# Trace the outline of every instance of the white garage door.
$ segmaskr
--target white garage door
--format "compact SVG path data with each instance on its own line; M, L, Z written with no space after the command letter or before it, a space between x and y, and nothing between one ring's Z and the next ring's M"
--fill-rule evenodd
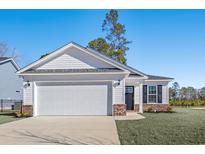
M42 83L37 85L37 115L107 115L111 114L111 109L112 107L110 97L108 96L109 94L110 85L107 83L101 84L103 83L93 84L85 84L87 83L76 84L54 83Z

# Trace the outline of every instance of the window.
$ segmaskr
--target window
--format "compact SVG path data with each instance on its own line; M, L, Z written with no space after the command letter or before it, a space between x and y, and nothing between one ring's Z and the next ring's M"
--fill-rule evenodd
M149 86L148 89L148 102L151 103L157 103L157 87L155 86Z
M130 86L128 87L127 85L126 90L127 95L128 94L132 94L134 92L134 88Z

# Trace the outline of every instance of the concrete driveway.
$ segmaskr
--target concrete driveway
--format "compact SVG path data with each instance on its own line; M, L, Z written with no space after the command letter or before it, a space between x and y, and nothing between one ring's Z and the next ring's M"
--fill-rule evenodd
M66 144L70 145L75 144L106 144L106 145L113 144L120 144L119 141L116 127L115 122L113 117L105 116L40 116L38 117L34 117L16 121L5 124L0 125L0 144Z

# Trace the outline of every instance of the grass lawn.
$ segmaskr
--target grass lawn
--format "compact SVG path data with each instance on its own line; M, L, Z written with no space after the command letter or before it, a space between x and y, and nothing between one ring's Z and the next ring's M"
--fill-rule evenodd
M190 108L174 108L175 113L146 113L142 114L147 118L141 120L125 121L116 121L119 137L122 144L151 145L155 144L160 145L167 145L172 144L176 145L193 144L205 144L205 110L194 110Z
M5 112L0 112L0 124L1 124L14 121L16 120L23 119L21 118L16 118L14 112L12 111L3 111Z

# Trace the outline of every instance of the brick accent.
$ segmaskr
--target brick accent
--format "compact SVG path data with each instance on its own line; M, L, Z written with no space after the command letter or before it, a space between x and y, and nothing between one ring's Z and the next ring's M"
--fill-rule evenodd
M167 112L168 110L169 104L143 104L143 109L145 112L149 110L150 107L153 111L162 112ZM135 112L139 112L139 104L135 104L134 110Z
M22 112L28 114L28 116L33 116L33 105L23 105L22 108Z
M114 104L113 107L113 115L116 116L126 116L126 104Z
M144 104L144 110L145 112L149 110L150 107L152 110L152 111L163 112L167 112L168 110L169 104Z

